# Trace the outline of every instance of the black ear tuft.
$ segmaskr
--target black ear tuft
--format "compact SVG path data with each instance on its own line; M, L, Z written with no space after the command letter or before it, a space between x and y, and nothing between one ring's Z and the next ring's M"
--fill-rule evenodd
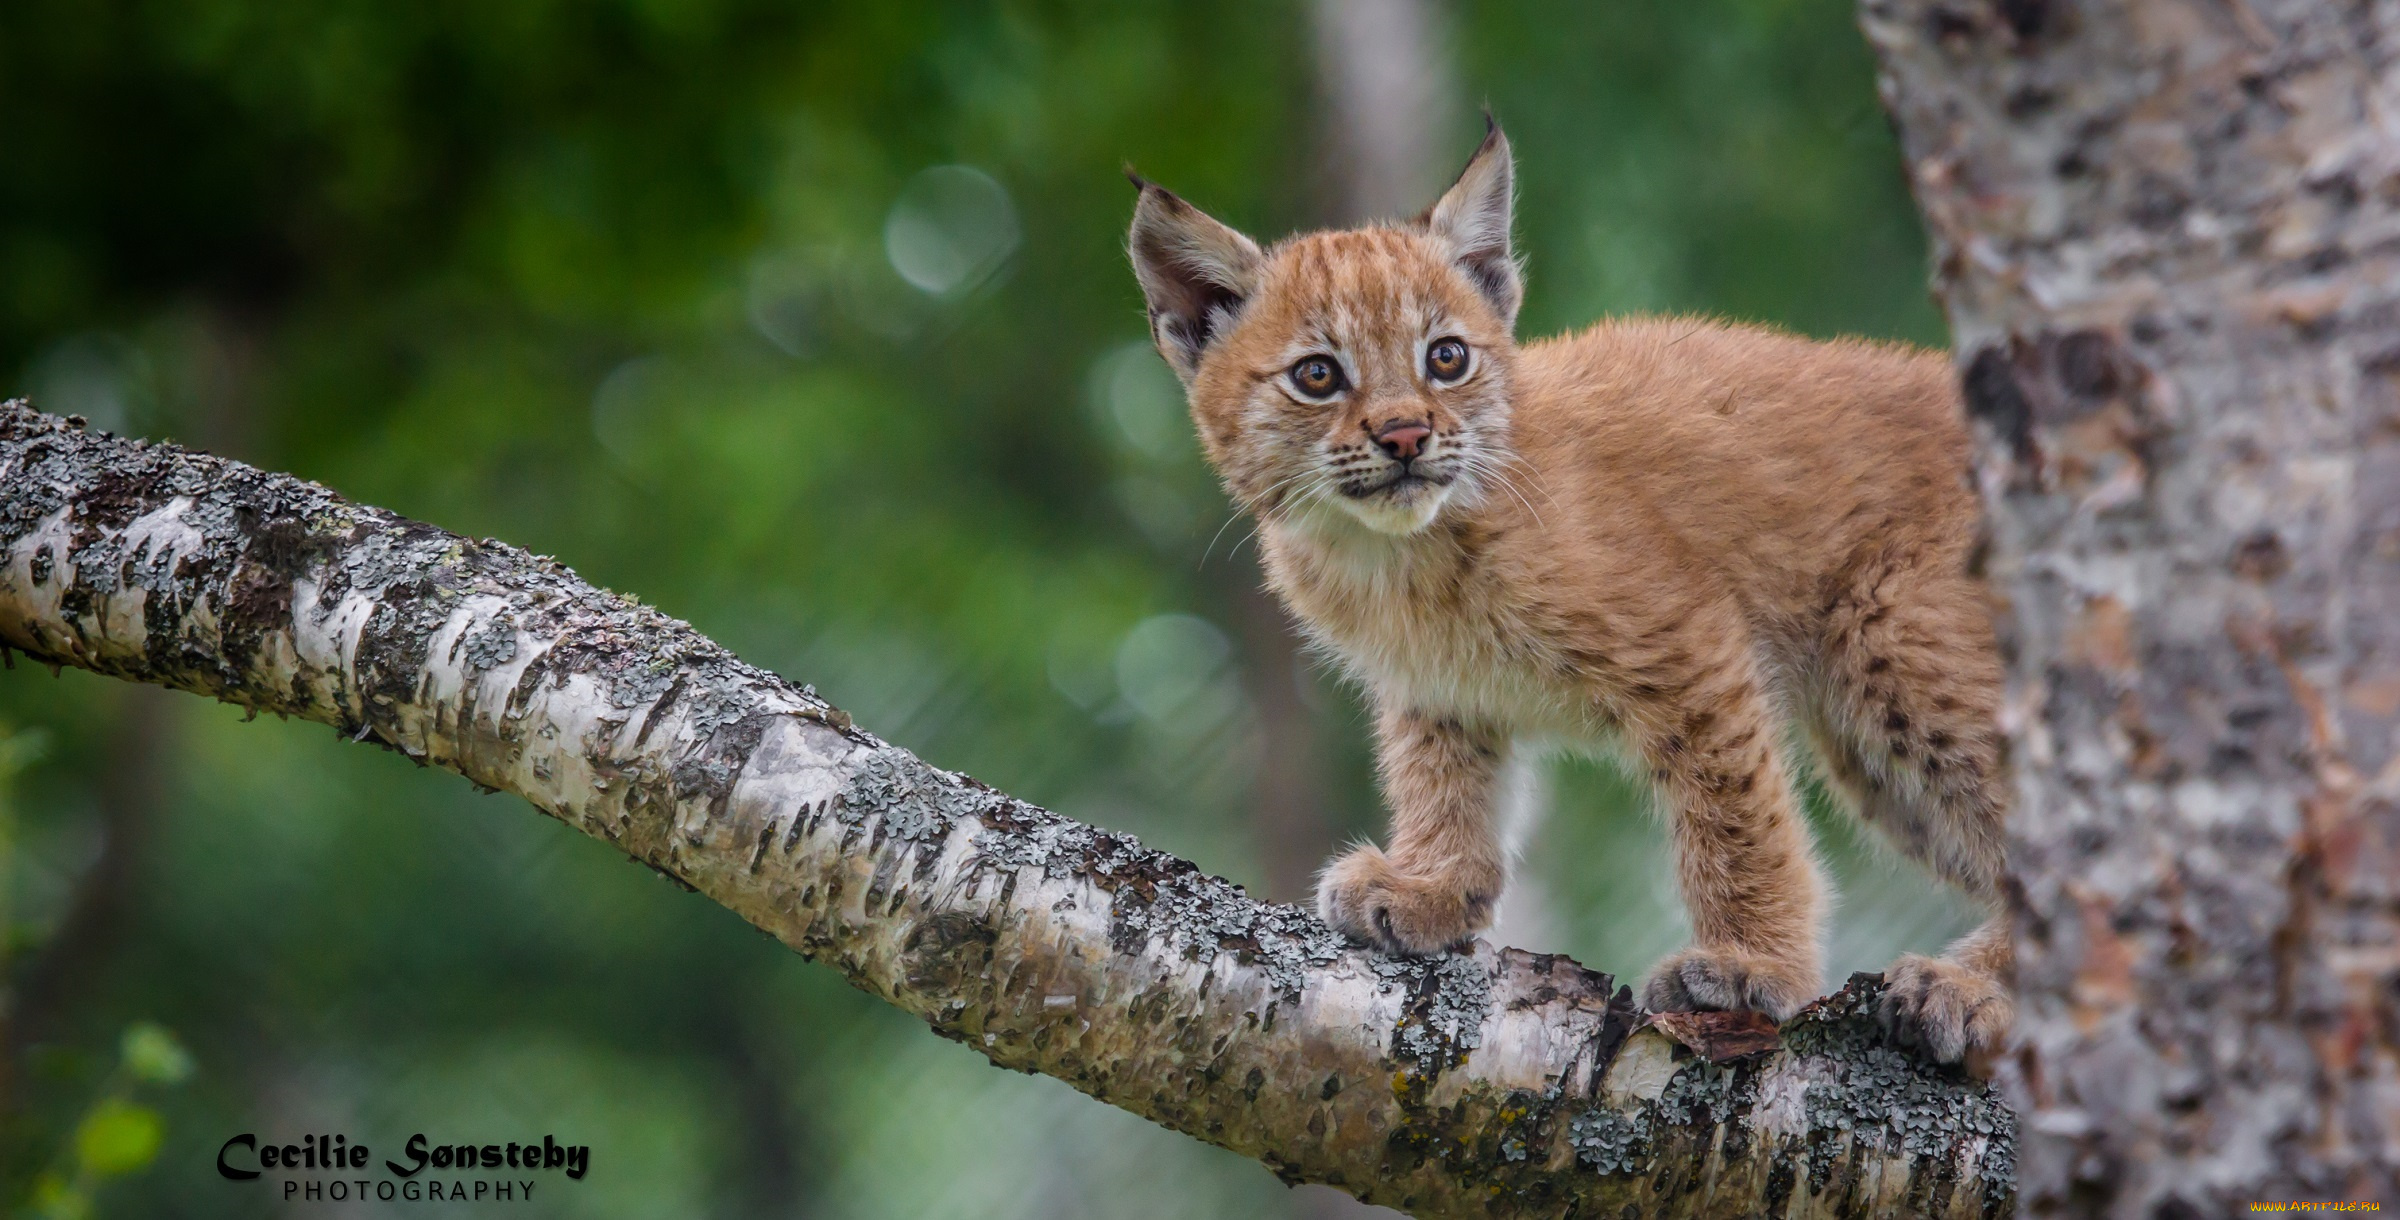
M1506 137L1487 108L1487 134L1453 186L1419 219L1422 226L1449 245L1457 265L1511 329L1522 300L1522 276L1513 254L1513 157Z
M1128 176L1138 188L1137 204L1128 239L1128 251L1146 299L1154 339L1162 355L1187 384L1196 374L1205 349L1236 319L1254 287L1264 255L1253 241L1128 170Z

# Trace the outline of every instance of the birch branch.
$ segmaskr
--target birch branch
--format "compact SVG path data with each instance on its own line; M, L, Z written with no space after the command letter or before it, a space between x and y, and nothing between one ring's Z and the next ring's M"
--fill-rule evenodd
M684 623L584 582L556 561L346 502L323 487L173 446L112 437L18 403L0 404L0 642L32 658L319 722L525 800L699 893L1003 1067L1052 1075L1098 1099L1261 1161L1289 1182L1323 1182L1423 1216L1993 1216L2011 1207L2013 1118L1990 1087L1918 1062L1881 1042L1869 1017L1876 983L1866 976L1781 1029L1748 1030L1741 1015L1645 1022L1624 989L1564 958L1478 944L1472 954L1404 961L1354 948L1298 907L1261 904L1193 865L1018 801L882 742L814 693L740 661Z

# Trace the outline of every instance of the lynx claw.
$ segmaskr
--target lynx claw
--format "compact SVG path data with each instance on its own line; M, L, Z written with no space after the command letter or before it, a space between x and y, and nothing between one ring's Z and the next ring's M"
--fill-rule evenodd
M1733 948L1707 948L1695 946L1666 958L1653 968L1642 988L1642 1004L1650 1012L1717 1011L1751 1010L1761 1012L1781 1023L1818 994L1818 983L1814 967L1779 962Z
M2001 1048L2014 1021L2013 999L1998 980L1952 961L1910 954L1897 959L1886 972L1886 988L1878 1009L1878 1022L1896 1044L1916 1048L1938 1063L1958 1063L1972 1055L1987 1055Z
M1320 877L1317 903L1320 916L1337 931L1390 953L1423 956L1464 949L1488 921L1493 899L1467 889L1399 871L1378 847L1360 847L1334 861Z

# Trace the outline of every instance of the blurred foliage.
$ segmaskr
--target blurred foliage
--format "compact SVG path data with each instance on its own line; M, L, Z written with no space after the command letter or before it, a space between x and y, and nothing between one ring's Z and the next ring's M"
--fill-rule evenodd
M1258 234L1307 222L1322 154L1304 12L1271 2L774 4L765 1L13 0L0 15L0 388L114 428L220 450L457 530L523 543L687 619L752 660L817 685L883 735L1009 790L1256 883L1263 874L1243 810L1258 740L1223 604L1253 562L1197 454L1121 259L1125 160ZM268 1205L210 1168L228 1135L336 1131L391 1149L413 1131L550 1130L594 1148L592 1177L512 1215L1110 1216L1136 1190L1148 1215L1274 1214L1292 1205L1264 1170L1041 1082L994 1072L710 907L517 804L327 734L177 697L144 719L107 680L22 666L0 677L0 715L50 735L0 874L12 942L73 955L41 1009L0 1140L0 1199L24 1198L39 1167L159 1145L160 1169L113 1184L99 1203L122 1214L251 1215ZM1784 0L1533 0L1457 7L1442 48L1518 143L1533 335L1622 309L1693 309L1938 343L1915 221L1845 6ZM1559 947L1630 977L1680 935L1639 791L1604 767L1570 765L1536 863ZM1829 849L1850 890L1836 965L1873 968L1895 947L1937 945L1959 916L1913 877L1890 880L1838 826ZM181 1030L203 1072L155 1100L152 1125L88 1108L127 1067L108 1046L138 1013ZM1374 829L1358 707L1332 681L1304 692L1338 753L1342 828ZM93 887L117 917L98 934L73 922ZM1427 133L1464 158L1468 131Z
M40 729L19 729L0 723L0 862L15 861L21 836L18 782L24 771L40 758L49 745L48 735ZM34 928L18 916L16 869L0 867L0 972L12 966L32 945Z
M164 1139L164 1122L158 1110L136 1098L147 1091L182 1084L195 1070L191 1058L171 1032L152 1022L135 1022L122 1034L118 1063L82 1116L72 1124L72 1135L59 1150L51 1167L35 1176L23 1214L33 1220L80 1220L93 1214L100 1189L111 1180L135 1175L153 1165Z

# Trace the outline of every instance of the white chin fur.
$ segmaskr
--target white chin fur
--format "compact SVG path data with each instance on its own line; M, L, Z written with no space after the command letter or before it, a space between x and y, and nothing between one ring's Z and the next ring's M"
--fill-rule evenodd
M1418 485L1391 491L1378 492L1364 498L1336 495L1332 497L1339 505L1372 531L1401 537L1417 532L1432 522L1447 501L1454 485L1444 484L1437 486Z

